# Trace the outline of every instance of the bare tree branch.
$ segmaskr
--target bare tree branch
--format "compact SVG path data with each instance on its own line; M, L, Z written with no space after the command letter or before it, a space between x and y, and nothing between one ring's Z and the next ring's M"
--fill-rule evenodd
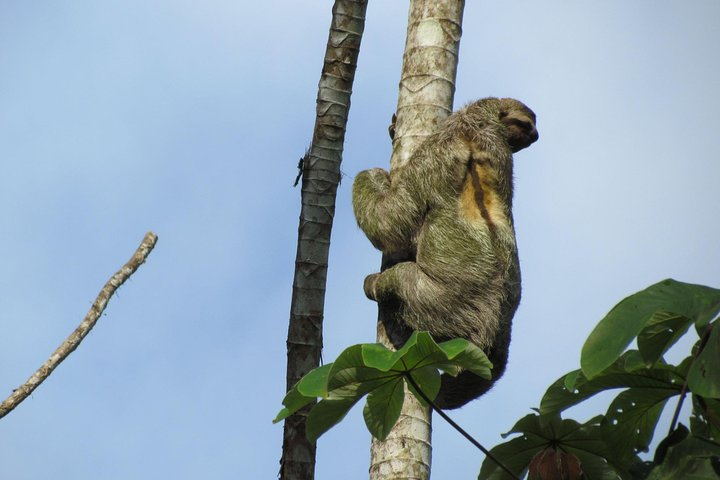
M0 404L0 418L4 417L31 394L52 372L67 356L75 350L95 325L105 309L110 299L115 292L145 261L157 242L157 236L152 232L148 232L130 260L113 275L103 287L89 311L81 323L63 343L57 348L46 362L21 386L14 390L12 394Z

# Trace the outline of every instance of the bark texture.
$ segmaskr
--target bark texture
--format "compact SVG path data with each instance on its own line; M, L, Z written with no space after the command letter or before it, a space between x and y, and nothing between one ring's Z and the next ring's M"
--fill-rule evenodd
M391 170L406 163L414 150L427 136L435 130L438 124L452 113L464 0L411 0L399 92L393 149L390 165ZM400 419L384 443L373 439L371 449L370 479L375 480L414 479L429 480L431 465L431 425L430 410L422 407L412 394L406 390L404 404ZM405 326L399 304L384 302L379 305L378 341L396 348L404 343L410 332ZM399 261L412 257L413 252L406 252L395 258L383 257L382 268L386 269Z
M287 390L308 372L319 365L322 346L322 329L330 240L337 188L340 180L340 168L351 94L365 20L367 0L336 0L333 6L332 20L317 97L316 118L311 148L304 158L303 167L301 211L298 233L298 242L287 343ZM280 476L284 480L308 480L314 478L316 444L308 441L305 435L305 420L311 405L285 420Z

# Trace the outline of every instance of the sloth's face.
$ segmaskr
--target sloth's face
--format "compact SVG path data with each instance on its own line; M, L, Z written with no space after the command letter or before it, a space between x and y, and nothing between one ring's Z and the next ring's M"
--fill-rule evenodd
M506 127L506 133L508 144L511 148L512 152L514 153L527 147L539 139L539 135L536 126L536 116L529 108L517 101L513 101L514 107L500 113L500 120Z

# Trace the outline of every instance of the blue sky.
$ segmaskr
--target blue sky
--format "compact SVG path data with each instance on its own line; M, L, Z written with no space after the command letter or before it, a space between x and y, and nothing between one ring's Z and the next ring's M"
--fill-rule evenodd
M0 397L22 383L81 320L103 283L130 255L148 229L160 236L149 261L118 293L94 331L34 394L0 423L0 477L18 479L272 478L277 473L283 427L271 424L284 393L285 346L299 210L299 189L292 187L297 161L308 145L332 2L137 1L0 2L0 288ZM515 217L523 277L523 301L515 319L510 365L503 381L490 393L452 416L488 447L534 406L552 380L577 366L582 342L595 324L619 299L666 277L719 287L720 76L720 5L712 1L523 2L467 1L455 105L488 95L518 97L537 112L541 141L516 155ZM352 179L359 170L389 164L387 126L395 105L407 15L406 1L371 1L353 94L331 250L325 322L325 360L331 360L347 345L374 340L376 308L362 293L362 278L379 267L379 255L355 225L349 202ZM369 441L359 407L319 442L317 478L363 479L367 476ZM482 458L471 445L435 419L433 478L475 478Z

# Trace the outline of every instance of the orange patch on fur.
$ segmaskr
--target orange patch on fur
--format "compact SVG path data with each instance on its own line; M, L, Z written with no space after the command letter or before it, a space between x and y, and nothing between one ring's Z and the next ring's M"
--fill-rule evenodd
M478 160L474 155L469 163L459 199L459 211L462 216L472 223L479 222L485 223L492 232L498 227L503 228L509 226L501 203L496 192L490 185L488 181L488 174L483 166L482 157Z

